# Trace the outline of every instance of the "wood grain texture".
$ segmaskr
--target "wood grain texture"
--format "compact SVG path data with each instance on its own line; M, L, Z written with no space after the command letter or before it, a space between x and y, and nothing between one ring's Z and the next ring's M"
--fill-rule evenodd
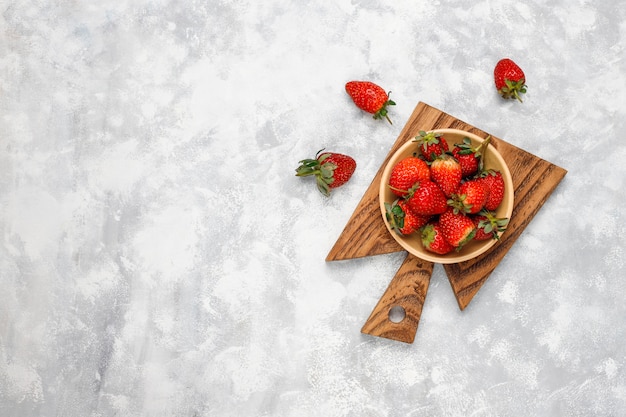
M508 226L500 241L488 251L475 259L456 264L445 264L444 267L460 309L464 310L566 174L565 170L492 135L491 143L500 153L506 162L512 176L514 188L514 209ZM414 110L352 215L344 229L327 256L326 261L344 260L395 252L404 250L393 238L387 229L380 210L378 195L379 186L384 168L394 153L407 141L418 135L419 131L448 128L465 130L485 138L488 133L420 101ZM363 328L364 333L405 341L414 339L406 332L416 331L422 307L414 304L408 322L402 325L388 321L389 304L405 294L405 288L394 281L420 280L421 288L427 289L428 283L424 288L424 282L429 281L434 265L429 262L420 260L419 267L411 271L415 258L409 255L396 274L392 282Z
M408 253L405 260L368 318L361 330L362 333L395 340L407 343L413 343L417 330L433 270L434 264L420 259ZM390 320L389 316L391 309L397 306L404 308L405 318L397 323Z

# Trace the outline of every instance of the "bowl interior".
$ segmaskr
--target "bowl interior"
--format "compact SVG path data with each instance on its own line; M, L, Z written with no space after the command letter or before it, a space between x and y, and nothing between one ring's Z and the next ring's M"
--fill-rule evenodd
M485 252L498 242L494 239L483 241L471 241L458 252L454 251L445 255L439 255L424 249L418 232L408 236L401 236L391 229L385 217L385 202L391 203L397 198L387 186L392 168L397 162L406 157L412 156L417 150L417 144L411 139L401 146L391 158L383 171L379 192L380 208L386 227L397 242L410 253L422 259L433 262L445 264L456 263L471 259ZM491 143L489 144L483 156L484 166L501 172L505 183L504 199L496 211L497 217L510 218L514 203L514 193L512 180L510 172L503 158ZM432 132L441 133L451 148L457 143L462 143L464 137L468 137L474 146L482 143L484 139L472 133L455 129L436 129Z

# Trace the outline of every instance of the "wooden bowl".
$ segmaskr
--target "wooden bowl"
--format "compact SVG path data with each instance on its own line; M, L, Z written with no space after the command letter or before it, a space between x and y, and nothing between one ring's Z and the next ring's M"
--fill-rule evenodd
M402 236L392 230L386 218L385 202L391 203L398 198L388 187L389 180L392 168L402 159L413 155L418 149L418 144L411 139L401 146L391 158L383 171L379 192L380 208L386 227L397 242L410 253L419 258L436 263L448 264L466 261L481 255L498 242L494 239L483 241L471 241L459 250L444 255L440 255L426 250L422 245L419 232L406 236ZM496 217L501 218L511 218L514 202L514 192L511 174L503 158L490 142L484 153L484 167L501 171L505 185L504 199L496 211ZM485 140L472 133L455 129L437 129L432 131L442 134L452 150L453 144L462 143L464 137L468 137L475 147Z

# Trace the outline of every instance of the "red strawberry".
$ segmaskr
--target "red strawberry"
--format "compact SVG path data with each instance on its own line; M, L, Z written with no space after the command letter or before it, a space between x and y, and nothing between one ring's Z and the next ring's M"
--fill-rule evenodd
M439 223L429 223L421 229L421 240L423 245L426 250L439 254L446 254L456 249L443 237L443 233Z
M522 102L520 95L526 93L527 90L525 75L521 68L509 58L504 58L497 63L494 69L494 79L496 88L501 96L506 99L516 99Z
M482 173L482 180L487 186L489 190L488 197L484 207L488 210L492 211L496 210L503 200L505 188L504 180L502 176L501 172L491 169Z
M448 152L449 148L448 144L444 137L439 133L419 131L419 136L415 137L414 141L418 143L420 154L428 161L432 161L435 157L444 153L444 152Z
M439 187L433 181L421 181L413 186L409 191L407 198L407 202L409 207L415 214L428 216L443 213L447 208L447 199Z
M296 170L296 176L306 176L315 175L318 190L326 196L330 196L330 189L337 188L344 184L350 179L356 168L356 161L351 157L343 154L326 152L322 153L323 149L317 152L316 159L305 159L299 162L300 166Z
M476 232L474 222L466 215L450 207L439 217L439 222L443 235L447 242L459 250L466 244L473 239Z
M476 226L476 234L474 239L479 241L493 239L499 239L499 235L504 231L509 221L509 218L496 218L494 214L488 211L483 210L471 218Z
M389 185L392 192L398 196L405 196L410 188L417 182L430 179L430 170L427 163L422 159L415 157L407 157L397 162L392 169L390 174Z
M460 185L456 193L452 197L448 203L458 211L469 214L474 214L479 212L484 206L487 200L489 190L482 179L471 179Z
M463 179L477 174L482 168L482 156L484 151L492 139L490 135L477 147L473 147L470 139L466 137L463 138L463 143L454 145L452 152L453 156L458 160L461 166Z
M453 157L445 153L436 157L432 162L430 168L430 174L431 180L439 186L447 197L450 197L458 188L461 182L462 176L462 168L458 161Z
M392 229L401 235L408 235L416 231L427 223L431 216L422 216L414 214L408 207L406 201L401 199L397 199L392 204L385 202L386 214L386 218Z
M350 96L357 107L369 113L373 114L374 119L379 119L384 117L388 120L390 124L392 123L387 114L388 113L387 106L396 104L395 102L389 99L389 94L379 86L372 82L366 81L351 81L345 84L346 91Z

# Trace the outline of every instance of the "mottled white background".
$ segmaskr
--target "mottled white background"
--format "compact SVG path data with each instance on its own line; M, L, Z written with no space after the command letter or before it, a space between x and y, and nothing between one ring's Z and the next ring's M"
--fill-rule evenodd
M399 416L623 416L626 409L626 236L625 181L626 1L588 0L542 2L533 0L432 1L166 0L7 0L0 7L0 416ZM568 170L566 177L465 311L460 312L442 267L436 266L415 342L411 345L363 335L359 331L403 259L402 253L327 264L325 258L418 101L432 105ZM359 165L352 180L328 199L317 193L312 181L293 176L298 161L323 148L352 155ZM393 92L392 126L354 108L343 87L351 79L368 79ZM529 90L523 104L498 98L491 73L498 59L509 56L525 69Z

